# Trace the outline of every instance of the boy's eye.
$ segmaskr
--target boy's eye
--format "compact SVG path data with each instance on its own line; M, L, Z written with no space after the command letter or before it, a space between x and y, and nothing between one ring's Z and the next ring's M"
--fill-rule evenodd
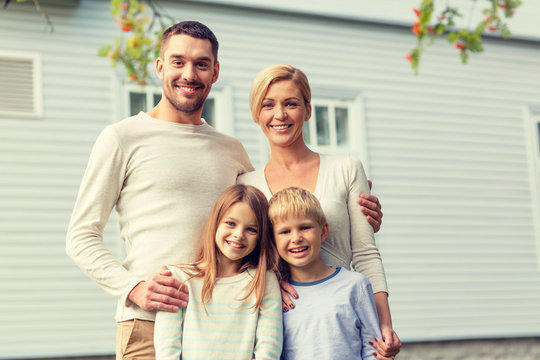
M290 233L290 230L283 230L278 233L281 235L285 235Z
M301 230L308 230L312 228L311 226L305 226L301 227Z

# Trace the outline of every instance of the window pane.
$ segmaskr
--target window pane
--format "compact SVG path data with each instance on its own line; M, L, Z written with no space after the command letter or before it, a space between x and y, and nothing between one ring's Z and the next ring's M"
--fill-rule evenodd
M135 115L137 114L141 111L146 111L147 109L146 98L146 94L144 93L130 92L129 94L130 108L130 115Z
M348 146L348 109L344 108L336 107L335 110L336 128L337 146Z
M308 122L304 122L303 127L303 139L306 144L309 145L311 144L311 136L310 132L309 121Z
M329 123L328 112L328 107L316 106L315 109L316 124L317 136L317 145L330 145Z
M153 94L153 106L157 105L161 99L161 94Z
M210 125L214 127L215 127L215 104L214 99L208 98L207 98L204 104L202 113L201 117Z

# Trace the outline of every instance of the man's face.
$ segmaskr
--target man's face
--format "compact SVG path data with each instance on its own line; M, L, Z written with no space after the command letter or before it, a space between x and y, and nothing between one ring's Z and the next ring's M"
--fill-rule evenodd
M190 114L202 111L202 107L211 89L212 84L217 80L219 72L219 63L215 61L212 51L212 47L210 41L206 39L199 39L184 34L171 36L165 45L166 47L163 52L163 57L158 58L156 65L157 74L163 82L163 95L168 101L177 111Z

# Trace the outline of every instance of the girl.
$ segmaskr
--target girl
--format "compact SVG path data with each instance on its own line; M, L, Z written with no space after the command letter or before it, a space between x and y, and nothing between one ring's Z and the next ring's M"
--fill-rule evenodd
M267 215L268 203L264 194L254 187L246 185L234 185L225 190L216 202L204 226L200 241L201 246L194 264L169 266L173 276L188 286L190 298L186 309L180 309L175 314L158 310L155 322L154 344L157 360L166 359L279 359L282 347L282 330L281 299L278 281L274 273L277 262L277 253L269 231L269 223Z

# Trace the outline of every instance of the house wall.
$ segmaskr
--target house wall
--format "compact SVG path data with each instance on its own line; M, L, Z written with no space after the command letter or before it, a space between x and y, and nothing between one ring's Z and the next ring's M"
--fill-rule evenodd
M426 50L416 78L403 57L416 44L408 28L343 19L197 2L162 2L163 7L177 20L198 19L213 29L220 41L221 74L218 84L232 88L234 134L243 142L255 166L263 166L266 156L264 140L251 120L247 103L250 81L261 68L276 63L291 63L306 72L314 89L355 92L364 97L365 128L353 136L367 141L366 168L385 212L383 229L377 236L390 288L390 302L396 331L405 342L417 341L540 336L540 275L535 244L540 237L534 230L523 115L523 107L540 103L540 47L535 42L486 40L486 53L471 57L468 66L461 65L456 50L441 42ZM0 276L3 284L0 299L0 358L88 355L108 354L114 351L114 300L83 275L64 253L65 231L91 146L101 128L121 117L121 77L109 67L108 60L96 57L97 47L111 42L119 32L108 12L109 2L83 0L65 5L53 1L43 4L54 25L54 33L48 33L32 5L14 3L0 13L0 49L41 53L43 61L43 117L39 119L0 118L0 219ZM107 245L120 257L122 252L114 215L105 237Z

